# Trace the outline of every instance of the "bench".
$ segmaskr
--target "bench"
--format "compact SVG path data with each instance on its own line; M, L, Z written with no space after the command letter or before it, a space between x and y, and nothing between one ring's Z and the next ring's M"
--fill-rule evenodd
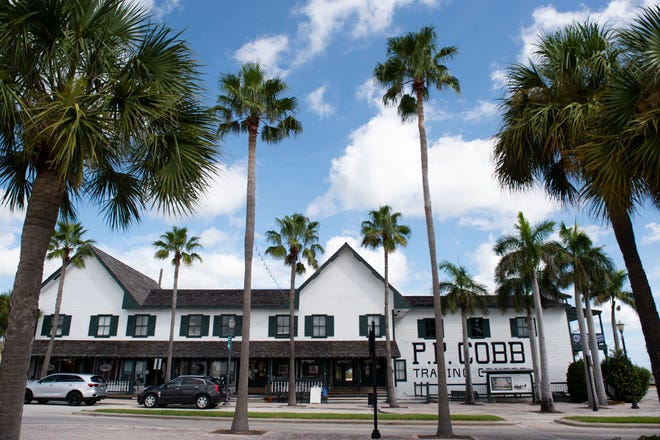
M466 400L466 391L462 390L451 390L450 395L450 400L455 401L462 401ZM479 400L479 396L478 392L474 391L473 393L475 401Z

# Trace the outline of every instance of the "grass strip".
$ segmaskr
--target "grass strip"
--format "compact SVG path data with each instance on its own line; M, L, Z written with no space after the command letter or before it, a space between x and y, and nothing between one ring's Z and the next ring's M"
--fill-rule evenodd
M283 412L248 412L249 418L260 419L294 419L317 420L373 420L373 414L361 413L321 413ZM222 418L230 418L234 416L233 411L210 411L175 409L118 409L109 408L94 410L99 413L124 414L162 416L176 416ZM383 420L422 421L433 421L437 420L437 415L433 414L427 414L410 413L406 414L379 414L378 419ZM456 421L502 421L505 420L498 416L485 414L451 414L451 420Z
M660 416L568 416L563 419L588 423L593 423L632 424L660 424Z

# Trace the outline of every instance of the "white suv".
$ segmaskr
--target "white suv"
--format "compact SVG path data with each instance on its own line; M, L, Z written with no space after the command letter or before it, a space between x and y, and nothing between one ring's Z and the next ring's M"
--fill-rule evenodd
M106 383L102 376L89 374L58 373L49 375L37 381L28 381L26 388L24 403L29 404L34 398L40 403L46 403L50 400L65 400L69 405L78 406L83 402L87 405L93 405L98 401L106 397Z

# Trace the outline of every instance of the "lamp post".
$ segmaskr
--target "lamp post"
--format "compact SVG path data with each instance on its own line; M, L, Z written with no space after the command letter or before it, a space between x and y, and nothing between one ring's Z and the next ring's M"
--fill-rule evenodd
M624 335L624 324L620 320L616 325L616 326L620 333L625 357L627 361L627 369L631 399L632 402L631 409L638 409L639 407L635 400L634 393L634 387L632 374L631 367L631 361L628 357L627 352Z
M230 374L231 352L231 346L234 328L235 326L235 320L231 316L227 324L229 330L229 334L227 340L228 357L227 361L226 376L226 399L225 403L229 402L230 388Z
M371 326L369 333L369 348L371 359L371 372L372 378L373 392L374 428L371 435L371 439L380 439L381 437L378 427L377 404L377 392L376 373L375 332L375 321L372 321Z

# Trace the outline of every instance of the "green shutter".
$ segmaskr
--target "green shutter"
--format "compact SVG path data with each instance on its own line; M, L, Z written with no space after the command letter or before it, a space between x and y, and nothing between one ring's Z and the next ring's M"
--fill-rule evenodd
M244 316L238 315L234 317L235 321L234 336L242 336L242 327L243 317Z
M360 315L359 318L359 335L362 336L368 336L368 330L367 315Z
M484 318L482 321L483 328L484 338L488 338L492 336L491 335L489 320Z
M312 336L313 330L313 317L311 316L305 316L305 325L304 336Z
M326 319L326 337L334 336L334 316L327 316Z
M180 330L180 336L188 336L189 319L188 315L183 315L182 317L181 315Z
M418 338L424 339L426 334L426 330L425 319L418 319L417 322L417 326Z
M212 335L212 336L216 336L221 337L222 335L222 315L215 315L213 320Z
M136 319L135 315L130 315L127 320L126 335L127 336L134 336L135 332L135 327Z
M63 319L62 332L62 336L68 336L70 331L71 322L71 318L73 318L69 315L64 315Z
M96 315L90 317L90 321L89 325L88 336L92 336L96 337L97 336L98 328L98 315Z
M116 336L117 334L119 316L115 315L113 315L112 317L111 315L110 330L110 336Z
M44 336L50 336L50 334L52 326L53 315L45 315L43 318L41 335Z
M297 337L298 335L298 316L294 316L294 337Z
M148 317L148 321L147 336L154 336L155 334L156 319L156 315L149 315Z
M376 336L378 337L384 337L385 335L385 317L384 315L380 315L380 325L379 323L380 334Z
M466 321L468 337L471 338L473 337L472 326L472 318L468 318Z
M275 316L269 316L268 325L268 336L272 337L276 336L277 330L277 317Z
M514 337L518 337L518 332L517 319L515 318L510 318L510 326L511 336Z
M204 315L202 316L201 329L201 336L204 337L204 336L208 336L209 332L210 315Z

